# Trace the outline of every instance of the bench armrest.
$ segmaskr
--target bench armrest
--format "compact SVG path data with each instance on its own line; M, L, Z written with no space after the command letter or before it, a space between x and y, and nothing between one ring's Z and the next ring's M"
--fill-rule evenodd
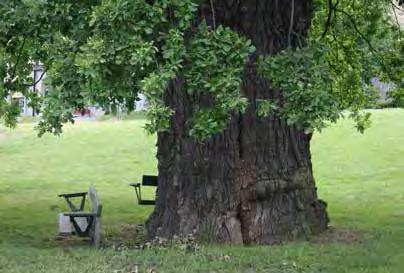
M87 195L87 192L81 192L77 193L73 193L59 194L58 197L65 197L69 198L74 197L82 197Z
M135 183L130 183L127 185L134 187L140 187L141 185L141 183L137 183L139 182Z

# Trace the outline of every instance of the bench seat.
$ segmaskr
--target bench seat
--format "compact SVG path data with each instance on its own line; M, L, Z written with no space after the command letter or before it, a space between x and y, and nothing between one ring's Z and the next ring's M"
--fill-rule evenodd
M85 217L96 216L97 214L93 212L76 211L72 212L66 212L62 213L66 216L79 217Z

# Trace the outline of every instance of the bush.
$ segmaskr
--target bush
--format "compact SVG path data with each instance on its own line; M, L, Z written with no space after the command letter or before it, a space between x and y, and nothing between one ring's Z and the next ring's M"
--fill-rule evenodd
M389 93L389 97L391 97L393 101L392 106L397 107L403 107L404 109L404 88L402 87L400 87L395 89L390 92Z

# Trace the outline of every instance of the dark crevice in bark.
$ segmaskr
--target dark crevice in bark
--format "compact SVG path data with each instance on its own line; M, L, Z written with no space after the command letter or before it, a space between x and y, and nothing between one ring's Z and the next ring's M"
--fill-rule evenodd
M281 103L283 99L281 91L271 88L270 83L258 75L254 54L243 72L242 92L251 103L244 115L234 115L225 131L202 143L197 143L188 135L189 129L187 121L193 114L192 106L195 102L207 106L212 103L211 98L190 96L187 92L183 80L179 78L171 82L165 96L165 102L175 110L169 131L158 135L159 186L157 192L157 202L155 210L147 222L147 228L150 236L162 236L185 235L195 232L204 239L237 244L266 244L277 243L300 236L316 233L326 229L328 221L325 203L317 198L311 163L310 148L311 135L303 132L275 116L259 118L256 113L256 99L270 98ZM287 46L291 17L291 1L261 0L223 0L215 2L215 23L228 26L251 39L256 47L258 54L275 54ZM305 37L311 19L312 1L300 0L295 2L295 6L291 41L292 45L298 44L297 37ZM206 0L199 13L201 19L205 18L209 23L213 24L210 0Z

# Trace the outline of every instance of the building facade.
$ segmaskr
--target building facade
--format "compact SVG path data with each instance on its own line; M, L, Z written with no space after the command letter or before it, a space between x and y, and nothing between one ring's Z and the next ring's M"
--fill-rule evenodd
M45 95L47 91L46 87L44 83L44 79L46 78L46 74L44 68L44 66L38 62L34 64L33 69L31 76L33 83L29 88L28 93L37 93L41 98ZM15 92L11 97L12 101L18 104L20 108L21 116L35 116L36 114L34 109L29 106L29 99L21 92Z

